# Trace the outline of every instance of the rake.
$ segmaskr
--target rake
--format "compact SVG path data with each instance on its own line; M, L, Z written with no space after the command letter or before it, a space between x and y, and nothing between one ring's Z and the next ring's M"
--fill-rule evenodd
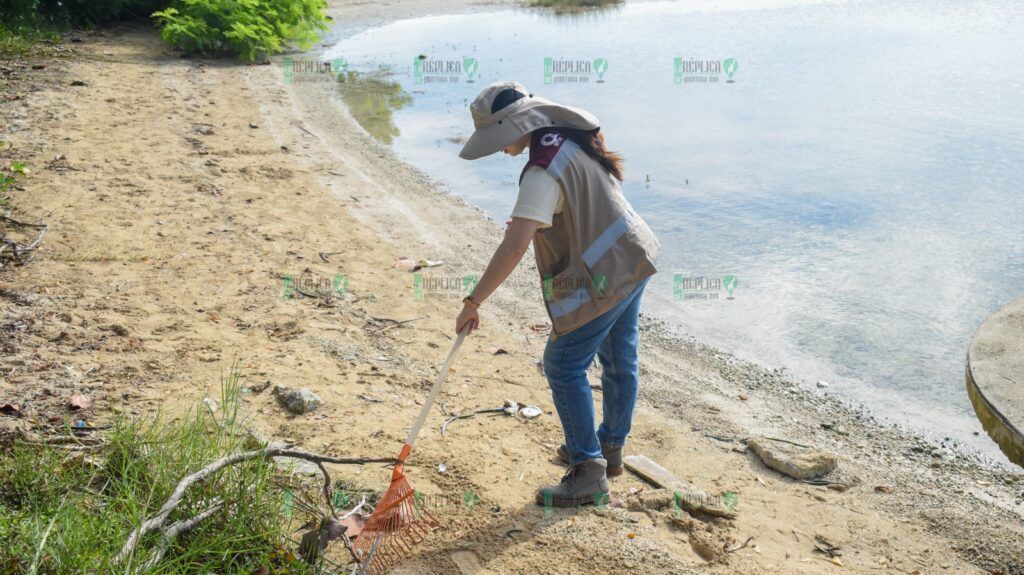
M404 464L410 453L414 442L425 421L450 368L457 350L461 345L468 331L465 327L458 335L418 416L398 457L398 462L394 468L390 485L353 545L359 565L354 575L376 575L385 573L407 556L415 545L421 542L434 530L440 527L440 522L425 509L417 509L414 490L404 474Z

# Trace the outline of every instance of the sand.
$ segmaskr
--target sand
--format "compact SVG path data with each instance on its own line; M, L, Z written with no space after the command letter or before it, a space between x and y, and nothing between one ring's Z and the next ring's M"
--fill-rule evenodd
M284 85L279 56L269 65L181 59L148 26L120 26L82 35L69 57L43 58L44 69L16 66L6 76L16 100L2 102L3 135L33 170L15 197L18 218L44 217L50 226L43 248L29 265L0 269L0 404L13 400L31 417L67 416L64 405L71 393L87 393L96 403L83 417L100 424L118 414L137 416L179 412L216 393L219 382L234 363L252 388L268 382L313 390L324 404L308 415L289 415L267 391L247 393L243 406L251 428L310 450L350 456L396 454L453 337L458 290L414 296L413 275L393 265L401 257L444 260L425 275L453 282L482 270L502 231L478 210L438 190L430 180L373 140L352 118L329 86ZM534 366L545 339L528 326L545 320L533 264L526 262L482 309L483 328L467 340L410 461L409 476L418 489L450 505L439 511L448 526L397 571L404 573L915 573L1024 573L1023 475L874 420L860 409L798 384L783 371L768 371L672 333L652 317L643 318L641 399L627 453L644 453L699 489L738 493L736 520L676 515L670 510L629 510L629 493L653 488L629 473L612 482L615 501L608 509L545 513L532 503L534 490L565 472L553 454L562 437L545 381ZM744 445L757 434L781 437L838 455L840 489L797 482L768 469ZM336 21L376 23L413 15L494 8L494 4L397 1L385 4L334 1L330 10ZM442 410L461 413L501 405L507 399L543 408L537 419L483 415L456 422L441 436ZM388 469L334 468L336 477L376 490L387 485ZM835 559L814 550L817 535L842 548ZM312 296L284 297L285 276ZM480 497L471 512L459 503L467 492ZM328 294L343 274L345 294ZM3 418L4 426L27 425L26 419Z

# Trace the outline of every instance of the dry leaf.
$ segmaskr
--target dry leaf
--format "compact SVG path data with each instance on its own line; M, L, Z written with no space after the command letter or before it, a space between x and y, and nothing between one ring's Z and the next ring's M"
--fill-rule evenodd
M348 528L345 532L351 539L357 537L362 531L365 525L366 521L365 519L357 514L354 514L341 520L341 524Z
M16 417L20 417L22 414L20 408L15 404L7 403L0 407L0 414Z
M887 486L881 485L877 486L873 489L877 492L885 494L891 494L895 491L893 489Z

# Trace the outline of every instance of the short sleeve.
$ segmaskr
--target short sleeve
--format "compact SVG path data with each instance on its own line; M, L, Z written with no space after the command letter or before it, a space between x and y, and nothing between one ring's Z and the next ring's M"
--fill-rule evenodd
M519 194L511 216L540 222L545 227L551 227L554 215L561 204L561 191L559 183L543 168L536 166L531 166L525 173L520 183Z

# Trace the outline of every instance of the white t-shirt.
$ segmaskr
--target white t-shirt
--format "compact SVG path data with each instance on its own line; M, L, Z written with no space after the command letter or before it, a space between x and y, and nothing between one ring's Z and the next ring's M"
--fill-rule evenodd
M547 170L538 166L532 166L526 170L521 180L518 197L511 216L536 221L542 224L541 228L551 227L554 214L562 212L564 204L564 194L559 183Z

